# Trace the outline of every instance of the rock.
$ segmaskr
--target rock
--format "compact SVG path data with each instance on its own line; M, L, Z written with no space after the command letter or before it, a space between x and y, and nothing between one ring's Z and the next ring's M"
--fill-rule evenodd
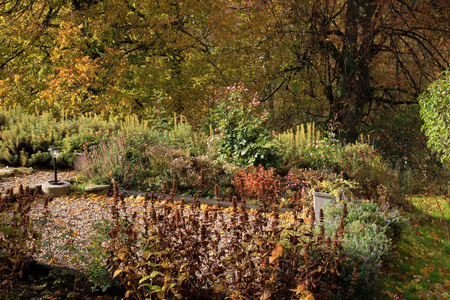
M16 176L14 175L25 174L23 173L29 174L33 172L34 171L33 168L3 168L5 169L0 169L0 178L6 178Z
M30 174L34 172L34 169L30 167L31 168L20 167L22 168L15 168L13 169L15 174L22 174L27 173L25 174Z
M56 185L49 182L42 184L42 191L46 194L52 194L56 197L57 197L69 194L70 190L70 183L65 181L59 181L57 182L61 184Z
M111 186L109 185L88 185L86 186L85 187L85 191L90 193L94 193L100 195L107 195L109 192L111 188Z
M14 174L14 170L10 169L0 169L0 178L4 178L13 177L15 173Z
M33 194L35 189L38 189L39 193L42 189L42 184L35 184L28 187L30 195L31 194ZM17 186L13 187L13 193L14 195L19 194L20 186ZM23 190L25 191L26 190L26 186L23 186Z
M42 190L42 184L34 184L29 187L32 191L33 190L35 189Z

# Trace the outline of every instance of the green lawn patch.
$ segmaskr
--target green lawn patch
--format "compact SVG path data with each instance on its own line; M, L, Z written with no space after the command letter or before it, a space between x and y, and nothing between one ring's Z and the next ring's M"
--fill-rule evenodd
M406 216L410 219L410 224L405 230L401 239L394 249L394 259L388 272L388 276L385 281L386 290L385 294L390 296L394 299L396 295L400 299L450 299L450 241L447 237L447 228L442 215L443 214L447 223L450 223L450 207L449 198L442 196L419 195L407 199L414 205L414 211Z

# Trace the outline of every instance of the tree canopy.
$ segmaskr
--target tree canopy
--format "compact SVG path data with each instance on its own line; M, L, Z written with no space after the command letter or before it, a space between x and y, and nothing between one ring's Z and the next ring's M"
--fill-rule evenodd
M133 112L145 117L162 103L169 114L174 111L185 114L192 123L216 105L215 90L242 81L251 89L260 92L261 100L278 124L290 125L312 120L331 125L348 138L355 138L364 124L380 117L383 108L415 103L422 92L450 63L449 28L450 14L445 1L353 0L315 1L295 0L221 0L138 0L66 1L16 0L0 1L0 105L21 105L33 110L49 109L57 113L77 114L87 112L123 116Z

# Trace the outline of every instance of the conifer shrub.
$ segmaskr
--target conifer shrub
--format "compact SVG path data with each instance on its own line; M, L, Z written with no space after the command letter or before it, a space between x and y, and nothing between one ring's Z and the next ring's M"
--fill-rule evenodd
M63 137L62 131L58 128L58 124L50 113L44 113L41 115L33 115L29 114L24 110L20 108L3 109L3 114L7 116L5 123L0 129L0 161L12 165L30 166L48 163L51 157L47 150L50 146L61 144Z

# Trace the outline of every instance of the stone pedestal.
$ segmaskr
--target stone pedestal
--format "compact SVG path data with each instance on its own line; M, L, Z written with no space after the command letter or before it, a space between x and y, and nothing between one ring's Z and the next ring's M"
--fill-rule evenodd
M73 165L75 170L78 171L82 171L86 162L86 157L84 153L74 153L73 158Z
M334 198L331 194L318 192L313 191L312 193L313 197L314 205L314 209L316 221L317 222L319 221L320 209L324 209L325 206Z
M42 184L42 191L46 194L52 194L57 197L69 194L70 190L70 183L65 181L57 181L61 184L56 185L48 182Z

